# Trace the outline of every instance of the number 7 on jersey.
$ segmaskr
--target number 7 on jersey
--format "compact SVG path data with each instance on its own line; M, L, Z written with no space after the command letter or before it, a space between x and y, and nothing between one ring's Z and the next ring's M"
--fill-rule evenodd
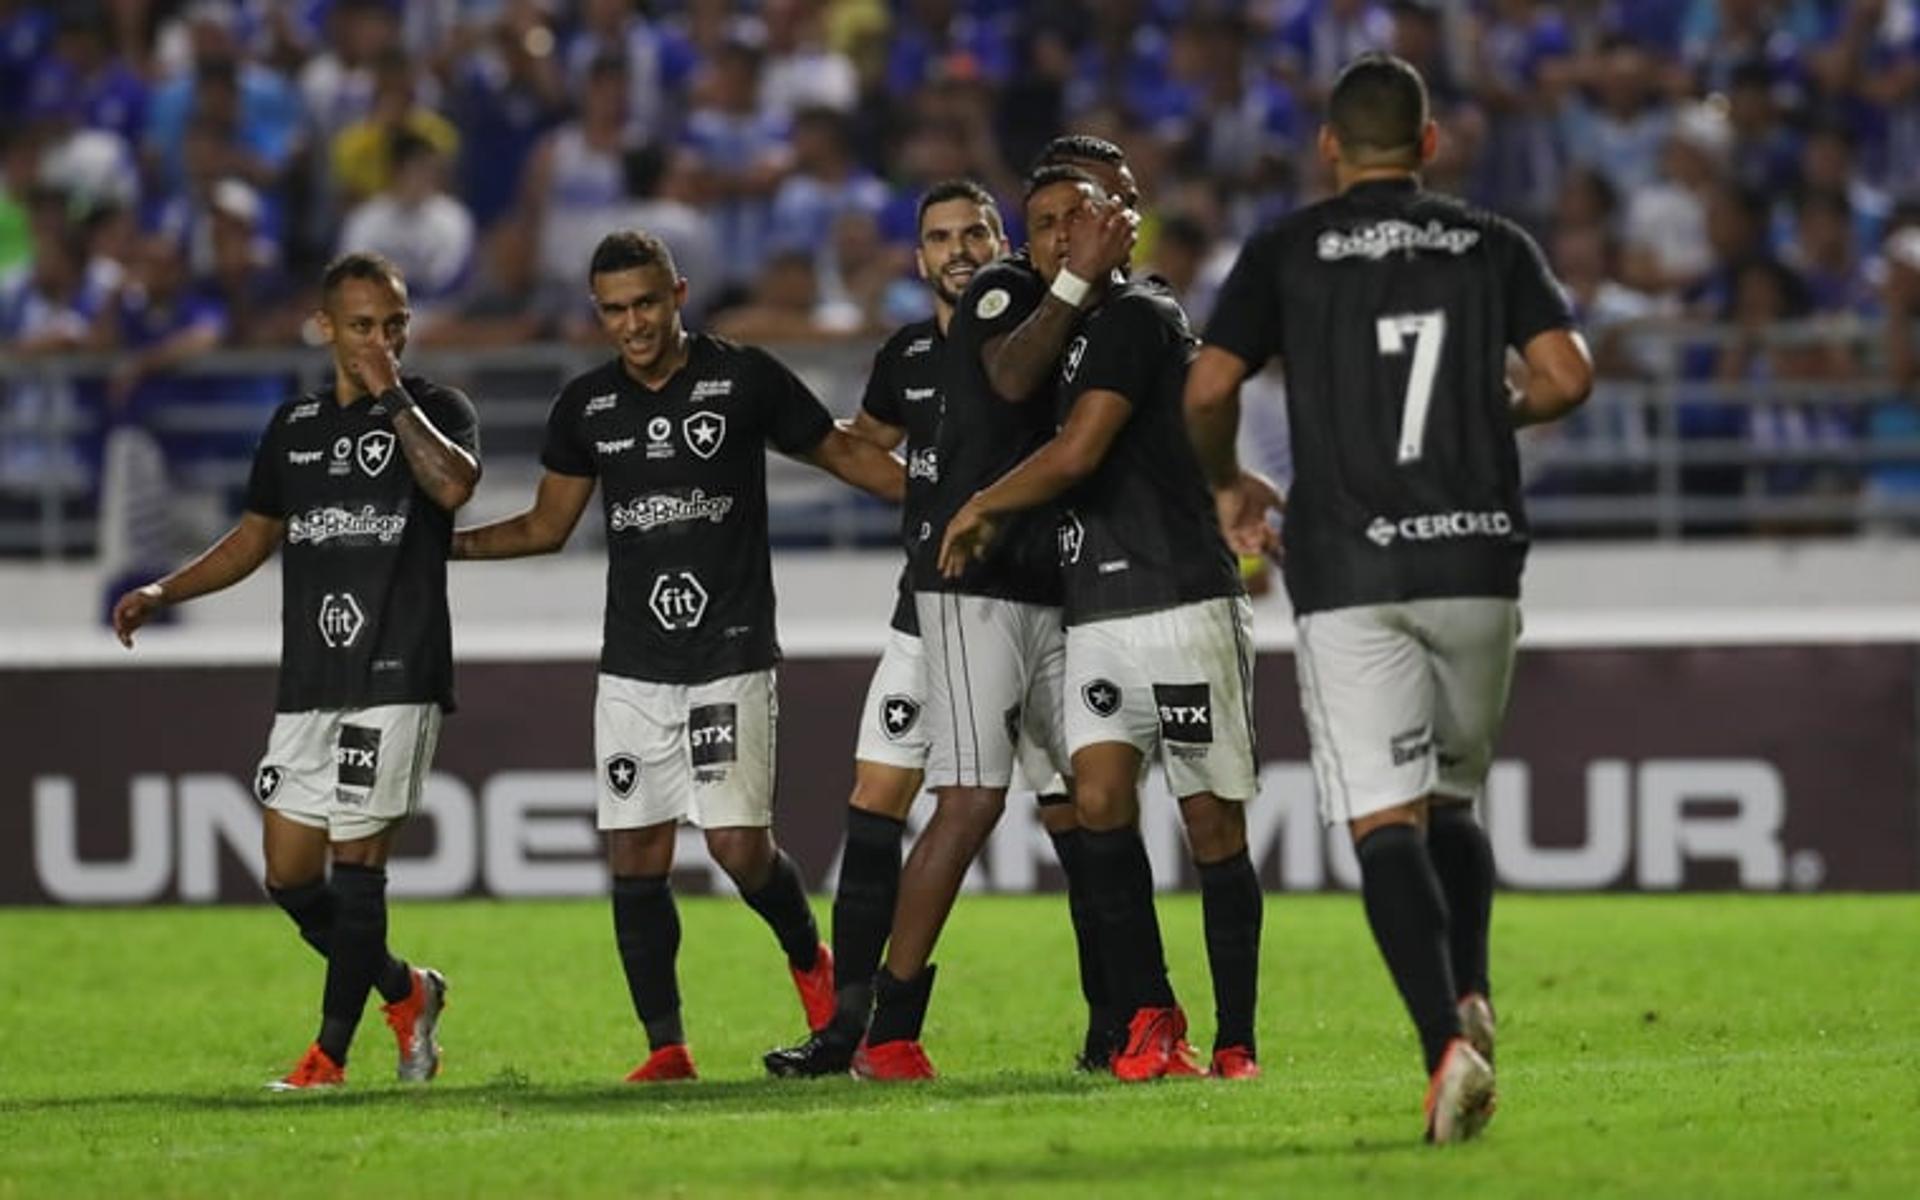
M1442 346L1446 333L1446 315L1441 309L1424 312L1389 315L1379 318L1376 324L1378 351L1382 356L1395 356L1405 352L1407 336L1414 338L1413 355L1406 388L1398 444L1397 463L1403 465L1418 461L1422 455L1424 437Z

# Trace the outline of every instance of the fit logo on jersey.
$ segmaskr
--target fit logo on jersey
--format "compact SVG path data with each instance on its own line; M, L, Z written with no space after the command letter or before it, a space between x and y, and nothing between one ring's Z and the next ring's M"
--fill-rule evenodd
M682 430L689 448L702 459L712 459L723 445L727 421L724 414L706 411L690 415L683 421Z
M1062 566L1070 566L1078 563L1085 543L1085 529L1077 514L1070 510L1060 520L1057 527L1059 561Z
M370 477L378 477L396 455L396 438L393 432L386 430L371 430L361 435L356 446L356 459L362 470Z
M937 448L933 447L925 447L911 453L908 458L907 469L908 478L937 483L939 477Z
M279 766L263 765L257 770L254 782L254 789L257 799L263 804L269 801L275 795L283 780L283 771Z
M886 739L897 741L913 729L920 714L920 704L905 694L888 694L882 698L879 714L881 729Z
M624 799L631 795L637 784L639 769L637 760L631 755L622 753L608 758L603 767L605 781L617 798Z
M687 726L691 764L695 769L738 761L737 708L733 702L694 706L689 709Z
M725 495L708 496L703 490L696 488L683 497L669 494L656 494L638 498L613 508L609 520L610 527L616 532L631 530L644 533L669 524L706 520L718 525L733 507L733 497Z
M1514 523L1510 514L1498 510L1481 512L1462 511L1414 515L1394 520L1382 517L1375 518L1367 527L1366 537L1383 549L1398 540L1422 542L1484 537L1504 537L1514 533Z
M1084 685L1081 690L1083 701L1091 712L1102 718L1110 717L1120 710L1121 704L1121 692L1119 687L1111 681L1103 678L1097 678Z
M733 390L733 380L729 379L710 380L695 381L689 396L690 402L697 403L711 399L730 397Z
M371 538L388 545L400 539L409 520L404 514L379 512L369 504L356 513L343 508L330 506L311 510L305 514L292 516L288 521L287 538L290 544L319 544L338 538L360 539Z
M329 648L338 649L351 648L366 623L364 612L356 597L350 592L326 593L323 599L316 619L323 641Z
M1481 235L1477 230L1447 227L1432 219L1423 227L1401 220L1386 220L1347 232L1330 230L1321 234L1316 245L1317 257L1323 261L1336 261L1348 258L1361 258L1378 261L1395 252L1438 251L1461 256L1478 243Z
M696 628L704 618L709 598L707 590L691 571L665 572L656 577L649 594L649 609L663 628L673 632Z
M1085 335L1079 335L1069 344L1064 357L1061 370L1061 377L1064 382L1071 382L1075 377L1088 347L1088 340Z
M1209 683L1193 684L1153 684L1153 692L1163 739L1168 742L1196 745L1210 744L1213 740Z

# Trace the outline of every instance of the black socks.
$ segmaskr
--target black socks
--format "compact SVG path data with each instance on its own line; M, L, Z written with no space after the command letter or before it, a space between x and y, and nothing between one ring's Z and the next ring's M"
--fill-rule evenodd
M1263 898L1259 881L1246 849L1235 855L1215 863L1197 864L1202 896L1204 929L1216 1008L1215 1051L1236 1045L1255 1053L1254 1017L1257 996L1259 955L1263 913Z
M668 876L615 876L611 884L616 941L635 1011L646 1030L651 1050L686 1041L681 1022L676 965L681 929Z
M744 902L770 926L793 969L803 971L814 968L820 943L817 926L796 866L784 850L776 850L772 872L764 885L754 892L741 894Z
M1170 1007L1175 1003L1164 961L1164 949L1154 904L1152 868L1138 828L1128 827L1110 831L1080 830L1080 840L1085 856L1091 907L1099 925L1100 947L1113 1003L1128 1015L1142 1007Z
M883 967L874 977L875 1005L872 1022L867 1035L868 1044L875 1046L894 1041L916 1041L920 1039L936 969L933 964L929 964L914 979L905 981L897 979Z
M1470 803L1444 804L1435 802L1430 807L1427 841L1428 851L1446 901L1449 917L1448 932L1451 969L1461 994L1475 993L1492 998L1488 972L1488 944L1495 875L1493 855L1488 835L1474 817Z
M383 869L337 863L333 870L332 887L335 897L334 919L328 940L328 965L323 1000L323 1022L318 1040L321 1048L336 1064L345 1065L348 1048L375 980L389 960L386 949L387 915L385 899L386 873Z
M1365 911L1375 939L1419 1033L1429 1075L1437 1067L1449 1041L1459 1035L1456 990L1449 960L1447 940L1448 912L1421 830L1412 825L1394 824L1375 829L1357 844Z
M291 888L267 888L269 895L295 922L302 938L325 958L329 955L330 940L337 911L337 896L325 879ZM412 974L407 964L389 955L376 976L375 986L386 1003L395 1003L406 998L412 991Z
M834 1024L849 1031L864 1031L873 1005L873 981L890 931L899 889L904 822L858 808L849 808L846 835L832 917L832 943L836 976L837 1010Z

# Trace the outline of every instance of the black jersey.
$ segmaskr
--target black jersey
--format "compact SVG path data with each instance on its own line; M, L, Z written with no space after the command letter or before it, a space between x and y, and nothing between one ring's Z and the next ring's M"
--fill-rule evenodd
M275 708L285 712L430 702L453 708L453 676L446 571L453 531L453 517L417 486L384 404L369 396L342 406L330 385L278 407L254 456L246 499L247 510L285 522L282 574L282 658ZM423 417L454 444L478 454L477 418L471 402L459 392L411 375L401 380Z
M794 374L765 351L703 334L693 334L686 363L656 392L633 380L616 359L567 383L551 409L542 457L545 468L564 475L599 477L609 556L601 671L654 683L696 683L771 667L778 659L768 533L765 453L769 445L791 456L811 452L834 427L830 414Z
M1059 401L1061 423L1084 392L1099 390L1124 395L1132 410L1096 471L1068 494L1060 522L1059 549L1065 585L1065 621L1070 625L1158 610L1242 592L1237 564L1220 533L1212 496L1186 434L1182 399L1188 367L1197 344L1183 310L1160 280L1144 280L1119 286L1088 314L1067 348L1060 369Z
M939 573L937 546L950 519L972 495L1010 470L1051 437L1056 427L1051 381L1023 402L1008 402L994 393L981 360L982 347L991 339L1012 332L1036 309L1046 294L1046 284L1023 255L998 261L978 271L950 320L942 361L942 412L936 443L939 477L929 495L927 511L928 543L912 557L914 583L917 590L986 596L1051 606L1062 603L1054 537L1056 510L1050 506L1013 516L982 558L971 563L959 579L947 579Z
M1286 581L1296 612L1436 597L1517 595L1528 539L1505 377L1506 351L1571 322L1570 309L1533 240L1511 222L1401 181L1369 182L1283 219L1248 242L1221 293L1206 339L1257 368L1277 354L1286 372L1294 474L1283 531Z
M938 454L935 441L940 415L940 373L944 339L935 320L931 318L902 327L877 350L860 407L876 419L904 431L908 481L902 511L902 535L909 559L900 579L898 597L891 624L894 629L917 636L919 632L911 579L913 555L924 547L933 532L928 514L931 494L939 477Z

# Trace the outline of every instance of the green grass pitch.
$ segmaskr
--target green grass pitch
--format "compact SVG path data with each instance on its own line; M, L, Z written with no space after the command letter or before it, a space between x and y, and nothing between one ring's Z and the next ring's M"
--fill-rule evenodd
M1059 898L963 898L945 939L927 1046L945 1078L921 1087L762 1079L757 1055L799 1031L798 1007L770 936L737 901L684 900L683 996L701 1082L642 1090L618 1082L642 1054L602 902L396 904L392 924L395 949L450 975L446 1071L430 1088L394 1084L391 1038L371 1006L342 1093L276 1097L258 1086L293 1063L315 1028L321 966L274 910L0 911L0 1196L824 1195L1623 1196L1920 1196L1920 897L1502 897L1496 908L1495 983L1502 1017L1500 1113L1481 1142L1438 1151L1419 1144L1422 1080L1414 1041L1353 897L1273 896L1267 909L1260 1032L1266 1077L1251 1085L1185 1080L1130 1087L1068 1071L1081 1020L1065 906ZM1203 1052L1213 1025L1196 900L1176 895L1161 902L1171 965Z

